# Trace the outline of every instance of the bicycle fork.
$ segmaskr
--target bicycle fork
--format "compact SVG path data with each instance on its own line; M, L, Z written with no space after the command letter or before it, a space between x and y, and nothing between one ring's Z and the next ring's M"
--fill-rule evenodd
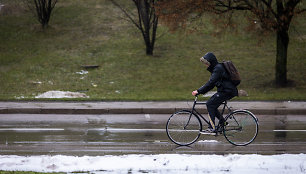
M184 129L185 131L187 126L188 126L192 116L192 112L191 112L188 120L185 126L184 125Z
M196 95L195 101L194 101L192 109L188 120L185 126L184 125L184 129L185 131L187 126L188 126L191 119L192 115L193 114L196 103L198 97Z

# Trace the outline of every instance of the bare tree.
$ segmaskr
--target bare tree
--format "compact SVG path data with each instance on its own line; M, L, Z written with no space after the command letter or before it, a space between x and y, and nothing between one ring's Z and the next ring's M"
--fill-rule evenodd
M261 25L260 29L275 32L277 37L276 43L277 47L276 55L275 74L275 83L280 86L284 86L288 83L287 76L287 54L289 39L288 31L293 17L306 11L306 10L297 5L302 4L302 0L187 0L183 1L161 0L159 3L159 9L163 9L160 14L162 19L164 18L172 24L179 23L179 21L184 23L190 14L196 13L201 14L205 12L213 12L217 14L232 13L236 11L248 11L247 16L253 24L254 20ZM252 30L256 30L255 26Z
M128 19L131 22L136 26L141 33L145 43L146 47L146 54L149 55L153 55L153 52L156 39L156 35L158 24L158 17L156 14L155 8L155 4L157 0L132 0L134 4L137 9L137 13L136 15L126 9L115 0L109 0L122 11Z
M36 17L40 24L41 24L42 28L46 28L48 25L50 20L51 14L55 6L58 1L59 0L25 0L25 1L30 9L30 10L34 12Z
M216 2L215 10L218 12L226 12L236 10L246 10L251 12L257 19L263 29L272 31L276 32L276 36L277 38L276 42L277 48L276 54L275 75L275 81L277 85L281 86L285 86L288 82L287 77L287 53L289 42L289 35L288 33L292 19L296 15L305 11L305 9L300 9L296 7L303 0L229 0L225 1L219 0L215 0Z

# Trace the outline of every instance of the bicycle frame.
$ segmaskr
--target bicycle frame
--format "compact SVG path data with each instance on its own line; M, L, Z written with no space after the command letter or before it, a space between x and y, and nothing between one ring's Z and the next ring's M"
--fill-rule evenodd
M203 120L209 125L211 125L209 126L215 127L215 125L213 126L211 124L202 114L197 111L195 107L197 106L195 105L206 105L207 102L197 102L198 96L196 96L194 101L193 105L189 119L187 123L184 127L185 129L189 123L190 120L192 115L193 114L197 116ZM220 113L222 117L226 108L228 110L228 114L232 112L231 108L227 106L227 101L225 101L219 106L223 105L222 112ZM210 117L209 115L208 113L208 117ZM218 125L219 127L219 122Z

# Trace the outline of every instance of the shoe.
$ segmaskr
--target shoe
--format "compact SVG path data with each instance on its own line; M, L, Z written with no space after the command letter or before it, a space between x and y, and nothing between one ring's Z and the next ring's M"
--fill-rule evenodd
M211 128L209 128L200 132L201 134L210 135L216 135L216 130Z

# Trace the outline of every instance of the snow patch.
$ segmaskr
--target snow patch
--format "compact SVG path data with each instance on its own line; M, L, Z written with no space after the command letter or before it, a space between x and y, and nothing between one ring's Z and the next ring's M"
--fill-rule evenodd
M76 74L85 75L83 74L88 74L90 72L83 70L79 71L81 72L76 72Z
M201 141L197 141L200 143L220 143L216 140L199 140Z
M63 91L50 91L46 92L35 97L36 98L89 98L86 94L77 92Z
M304 154L263 155L258 155L254 154L250 155L241 155L237 154L223 155L193 155L171 154L162 154L158 155L133 155L111 156L84 156L80 157L76 156L62 156L64 155L49 156L45 155L41 156L24 156L6 155L0 156L0 170L9 171L25 171L48 172L60 172L89 171L94 173L98 173L102 171L106 172L121 173L135 173L145 171L148 173L164 173L168 174L185 173L225 173L229 174L236 173L242 173L255 174L259 173L264 174L286 174L298 174L306 172L306 155Z

